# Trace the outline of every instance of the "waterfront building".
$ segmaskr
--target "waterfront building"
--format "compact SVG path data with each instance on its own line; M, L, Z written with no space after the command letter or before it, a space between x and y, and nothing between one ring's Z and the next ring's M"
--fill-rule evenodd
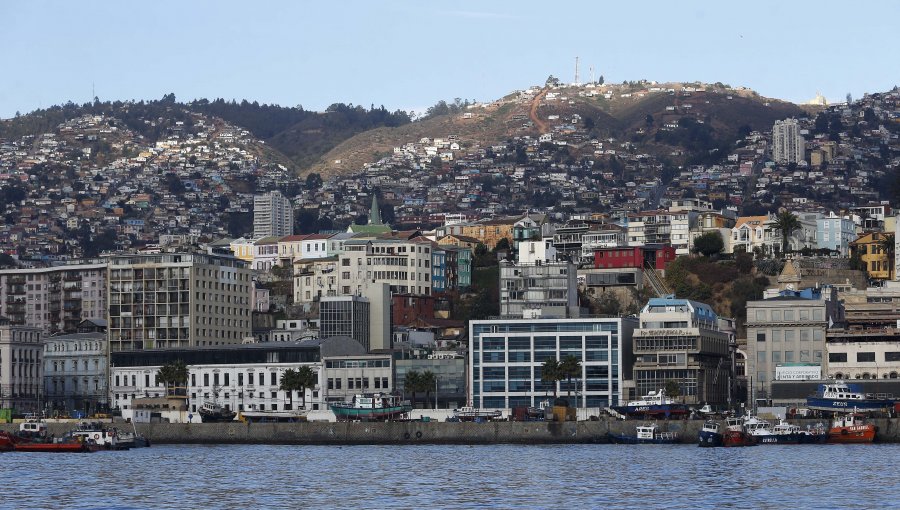
M328 355L323 357L322 386L322 392L325 403L351 401L354 395L368 393L382 393L391 394L394 390L394 374L393 359L390 354L369 354L358 352L338 355Z
M282 237L292 235L294 221L292 203L278 191L272 191L265 194L254 196L254 215L253 234L254 238L273 236Z
M40 328L15 324L5 317L0 316L0 408L13 409L20 413L41 411L43 391L43 350L44 334Z
M47 337L44 346L44 370L45 408L55 411L72 413L81 412L85 417L108 407L108 375L107 336L104 328L95 331L66 334Z
M820 365L824 374L828 371L824 355L826 348L825 338L827 329L835 324L841 327L844 322L844 313L835 290L830 287L804 289L799 291L788 289L770 293L768 299L747 302L747 350L746 371L751 399L768 399L771 394L771 384L775 377L777 366L782 363L810 363Z
M427 355L423 354L418 357L399 359L395 360L395 390L403 395L404 399L411 400L412 395L405 387L405 377L408 372L415 371L421 374L427 371L432 372L436 378L436 387L429 390L428 401L426 401L426 395L422 392L417 393L416 408L433 408L437 400L437 408L454 409L466 405L466 385L467 363L465 357L455 352L445 351L437 351Z
M635 394L628 397L638 397L663 388L668 381L675 381L685 403L694 404L702 403L723 404L728 401L731 366L730 349L734 336L720 327L719 318L709 305L691 300L666 297L650 299L640 312L640 327L633 332L633 352L634 358L633 373Z
M801 127L798 119L791 119L779 120L775 122L772 130L773 148L773 160L778 163L782 164L793 163L799 163L805 160L805 141L803 137L800 133Z
M895 326L875 329L841 329L829 330L826 335L827 365L827 379L841 379L863 380L878 379L898 379L900 375L900 329Z
M622 392L624 381L631 378L632 333L637 324L634 318L565 318L477 320L469 322L469 360L467 390L468 401L479 408L506 408L520 406L536 406L545 400L552 400L554 388L564 396L572 394L570 403L578 407L604 407L620 403L624 398ZM554 384L542 382L542 364L548 359L561 359L569 355L580 359L582 370L580 377L573 378L571 386L565 381Z
M529 315L549 317L577 317L580 312L577 296L577 275L576 266L571 262L542 262L538 260L531 264L513 263L506 261L500 261L500 313L502 317L521 318Z
M98 262L89 263L85 262L42 268L0 270L0 314L16 325L26 325L39 328L47 334L75 332L78 325L83 319L105 319L107 310L106 290L107 264Z
M239 343L251 333L251 272L243 261L233 257L203 254L187 254L166 253L152 254L113 255L109 257L109 272L108 289L109 311L108 337L110 351L190 347Z
M347 337L333 337L290 342L279 342L200 347L177 349L111 352L110 357L111 402L114 408L121 410L124 417L128 417L137 398L166 398L166 389L157 378L158 369L167 364L182 360L188 368L188 383L184 396L187 409L194 414L193 421L198 421L197 410L205 401L214 402L230 410L281 411L299 409L303 400L299 392L287 393L280 389L281 378L285 370L308 366L316 372L317 383L304 391L307 410L325 410L324 399L325 372L321 361L331 357L366 356L364 348L356 341ZM342 380L341 386L345 388L350 384Z

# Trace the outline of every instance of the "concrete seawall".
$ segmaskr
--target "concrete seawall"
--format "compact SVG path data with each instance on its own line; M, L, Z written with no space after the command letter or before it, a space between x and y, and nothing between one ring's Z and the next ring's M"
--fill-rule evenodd
M618 434L634 434L636 426L648 422L633 420L602 420L560 423L550 422L502 422L480 423L410 422L369 423L243 423L171 424L165 423L137 424L137 430L156 444L333 444L340 445L363 444L496 444L507 443L530 444L582 444L607 442L607 432ZM703 422L699 420L658 421L661 430L678 432L684 443L695 443ZM900 418L870 420L879 427L877 442L900 443ZM50 423L47 427L51 433L59 437L72 428L73 424ZM822 420L792 420L802 427L822 422ZM18 424L2 424L0 429L12 432L18 430ZM112 425L122 430L131 430L130 424L119 423Z

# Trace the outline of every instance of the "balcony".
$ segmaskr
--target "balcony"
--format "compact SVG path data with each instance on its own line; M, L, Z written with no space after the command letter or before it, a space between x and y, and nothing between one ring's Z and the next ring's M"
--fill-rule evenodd
M63 278L63 281L68 282L80 282L82 279L81 275L77 273L66 273Z
M25 276L10 276L7 280L8 285L24 285L26 281Z

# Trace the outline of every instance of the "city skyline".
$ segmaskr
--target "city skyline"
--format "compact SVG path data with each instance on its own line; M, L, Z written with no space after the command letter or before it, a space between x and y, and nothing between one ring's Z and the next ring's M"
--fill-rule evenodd
M0 119L68 101L158 99L171 91L180 100L222 97L322 110L337 102L422 112L433 103L458 97L486 101L545 80L551 74L566 82L574 81L575 57L579 57L581 82L602 75L608 83L635 80L720 82L752 88L764 96L806 102L820 92L832 102L888 89L896 85L897 67L881 60L879 49L900 44L889 24L900 7L886 2L844 12L836 2L794 4L756 3L752 11L731 6L658 4L640 11L622 6L522 3L511 6L462 2L449 7L404 2L323 4L268 4L245 13L235 2L180 4L161 1L142 13L126 12L107 2L79 4L13 2L0 5L0 15L11 22L0 38L6 50L0 60L11 78L0 85Z

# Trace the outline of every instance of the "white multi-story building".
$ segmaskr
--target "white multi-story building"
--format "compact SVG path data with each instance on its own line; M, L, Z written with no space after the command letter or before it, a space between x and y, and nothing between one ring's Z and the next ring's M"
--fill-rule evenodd
M539 261L529 264L513 264L503 261L500 265L500 312L502 317L519 318L531 316L556 317L577 317L580 313L577 296L577 266L571 262L543 262Z
M293 281L294 304L306 304L311 303L325 296L335 296L339 294L338 269L338 257L333 257L313 259L299 259L294 262Z
M108 401L108 374L107 338L105 332L95 332L77 333L47 337L44 347L44 373L45 407L55 411L67 411L71 415L76 411L83 412L85 416L106 408Z
M277 191L272 191L266 194L254 196L254 238L273 236L281 237L292 235L293 231L293 209L290 201Z
M387 283L392 293L431 294L432 282L431 283L432 242L424 237L419 237L411 240L389 239L347 240L344 244L344 251L339 258L339 293L344 295L361 294L366 283Z
M41 399L43 395L43 348L44 336L42 330L36 327L17 325L13 324L6 318L0 316L0 408L11 408L19 412L35 412L41 410Z
M800 133L801 128L797 119L786 119L782 121L776 121L773 127L772 133L773 143L773 159L778 163L798 163L805 160L805 141L803 137Z
M83 319L105 320L107 310L106 289L107 263L80 263L45 268L0 270L0 315L9 319L12 324L38 327L46 333L74 332Z

